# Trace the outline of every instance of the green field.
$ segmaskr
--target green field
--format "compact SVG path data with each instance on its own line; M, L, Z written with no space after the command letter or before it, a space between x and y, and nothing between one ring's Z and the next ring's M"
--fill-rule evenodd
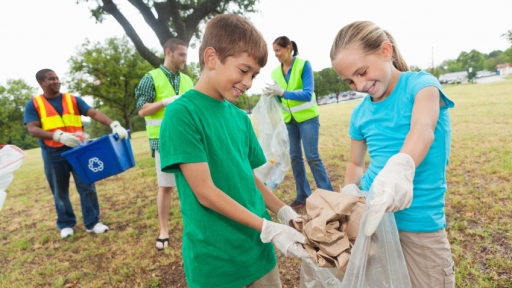
M144 132L133 133L132 144L137 166L125 172L97 183L102 222L112 228L107 234L93 235L86 233L82 222L78 195L74 187L71 188L71 199L78 218L74 236L62 240L55 224L56 215L52 196L45 178L39 149L29 150L22 166L15 174L15 179L7 191L8 196L0 215L0 287L185 287L181 251L181 222L178 198L174 195L170 213L171 237L170 249L158 253L154 248L154 241L158 233L158 223L155 197L157 189L153 160L150 156L148 142ZM512 78L496 83L445 87L445 92L457 105L452 111L452 151L447 177L449 186L446 203L447 229L456 266L457 287L512 287L512 135ZM349 153L349 139L347 129L351 112L356 102L320 106L321 131L320 144L321 154L335 188L343 184L343 176ZM279 255L279 266L283 283L287 288L298 287L300 261ZM294 183L290 173L275 192L282 200L289 201L294 199Z

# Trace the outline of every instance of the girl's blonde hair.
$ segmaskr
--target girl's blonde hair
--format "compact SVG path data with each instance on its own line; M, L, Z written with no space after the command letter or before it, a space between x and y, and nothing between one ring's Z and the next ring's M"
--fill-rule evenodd
M393 47L392 63L397 70L404 72L409 71L409 67L403 58L391 34L377 26L373 22L367 21L356 21L342 28L338 33L333 43L330 54L331 61L334 61L335 58L340 51L347 48L360 48L367 54L376 52L380 49L381 45L385 40L391 43Z

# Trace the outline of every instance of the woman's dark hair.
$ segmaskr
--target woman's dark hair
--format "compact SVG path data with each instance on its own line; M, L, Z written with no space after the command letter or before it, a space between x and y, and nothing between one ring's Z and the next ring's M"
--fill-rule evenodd
M292 56L297 56L298 54L298 49L297 44L293 41L291 41L288 37L284 36L279 36L281 37L276 38L273 44L276 44L280 46L281 47L286 48L287 46L291 46L292 50L293 51Z

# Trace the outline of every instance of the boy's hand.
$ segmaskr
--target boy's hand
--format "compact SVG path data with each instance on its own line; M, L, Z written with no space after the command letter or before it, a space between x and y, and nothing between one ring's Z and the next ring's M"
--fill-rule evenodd
M263 219L263 223L262 230L260 236L262 243L269 243L271 240L275 246L286 256L291 256L303 258L310 257L306 250L299 243L305 244L305 237L300 233L296 230L286 225L273 222Z
M162 100L161 101L163 106L165 107L169 105L171 103L172 103L180 97L182 95L177 95L179 96L174 96L166 98L165 98Z
M267 82L267 87L263 88L264 95L265 94L271 96L278 96L283 97L284 93L284 89L281 88L278 83L274 80L273 84L268 84Z
M413 196L413 181L415 174L415 164L412 158L408 154L400 153L391 157L386 164L373 181L372 188L374 195L374 199L370 204L365 227L365 234L368 236L372 235L378 226L385 212L394 212L408 208L411 205Z
M277 216L279 222L283 224L288 225L290 221L291 220L300 216L289 206L285 205L278 211Z

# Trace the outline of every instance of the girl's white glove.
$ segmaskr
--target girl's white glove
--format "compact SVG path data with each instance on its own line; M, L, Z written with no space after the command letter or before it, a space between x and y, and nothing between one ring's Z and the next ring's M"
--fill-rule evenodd
M374 198L370 205L366 220L365 233L368 237L373 234L378 226L385 212L394 212L408 208L411 205L413 196L413 181L415 173L415 164L412 158L408 154L400 153L391 157L383 168L376 177L370 190L374 192Z
M359 188L356 184L348 184L342 188L341 193L344 194L356 196L360 197L360 192L361 192Z
M272 241L276 248L280 250L285 256L291 256L303 258L306 257L310 257L307 251L300 244L305 244L305 237L295 229L291 227L286 225L273 222L263 219L263 224L261 233L260 238L263 243L268 243Z

